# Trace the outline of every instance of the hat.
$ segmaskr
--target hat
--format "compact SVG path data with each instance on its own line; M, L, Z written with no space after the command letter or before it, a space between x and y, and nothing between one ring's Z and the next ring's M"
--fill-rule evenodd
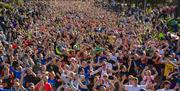
M34 83L29 83L29 87L34 87Z
M163 85L170 84L172 83L169 81L164 81Z

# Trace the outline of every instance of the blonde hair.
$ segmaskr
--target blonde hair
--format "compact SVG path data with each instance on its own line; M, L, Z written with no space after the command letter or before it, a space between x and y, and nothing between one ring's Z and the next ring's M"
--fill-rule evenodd
M148 75L150 74L151 76L151 72L152 71L148 70L146 71L146 75ZM147 73L148 73L149 74L147 74Z
M48 75L52 75L55 76L55 72L53 71L52 71L48 73L50 74Z

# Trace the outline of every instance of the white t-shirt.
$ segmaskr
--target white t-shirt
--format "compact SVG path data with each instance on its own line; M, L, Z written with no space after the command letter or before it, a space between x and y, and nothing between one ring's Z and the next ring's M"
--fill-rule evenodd
M137 87L135 87L132 85L123 85L125 86L125 90L128 91L140 91L142 89L146 90L146 85L137 85Z
M174 91L172 89L164 90L166 89L160 89L156 91Z

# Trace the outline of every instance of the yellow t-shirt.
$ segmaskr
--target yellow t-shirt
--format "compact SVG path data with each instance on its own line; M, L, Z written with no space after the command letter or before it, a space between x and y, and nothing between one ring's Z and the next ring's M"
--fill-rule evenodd
M170 72L172 72L174 70L174 66L172 64L166 63L168 64L165 64L164 76L167 78Z

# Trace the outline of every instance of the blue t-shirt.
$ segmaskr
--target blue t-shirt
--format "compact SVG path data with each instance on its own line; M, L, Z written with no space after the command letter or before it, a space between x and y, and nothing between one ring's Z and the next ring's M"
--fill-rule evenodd
M14 76L15 74L15 78L21 79L21 76L22 72L20 71L15 70L13 67L10 67L10 71L13 72Z
M56 83L56 80L54 79L48 79L48 83L49 83L54 87Z

